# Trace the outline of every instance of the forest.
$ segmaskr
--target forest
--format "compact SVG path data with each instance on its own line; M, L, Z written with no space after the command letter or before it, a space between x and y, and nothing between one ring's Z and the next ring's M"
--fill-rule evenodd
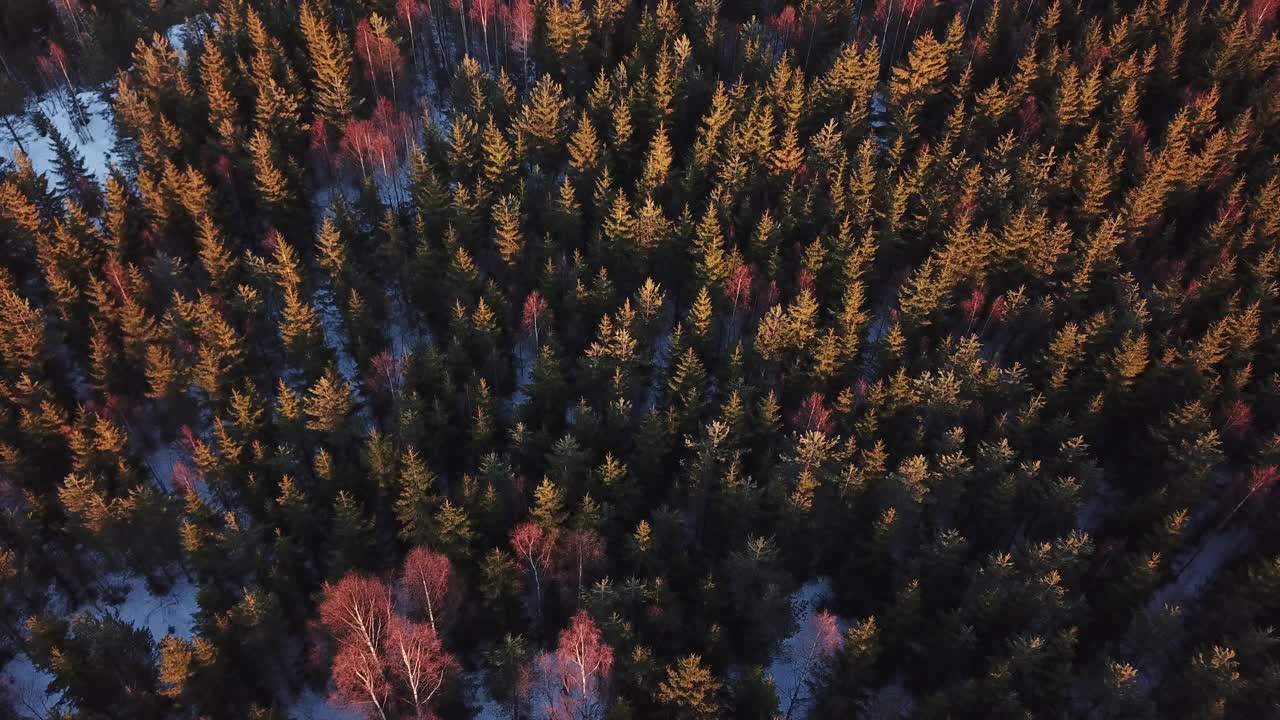
M1241 719L1280 717L1280 250L1280 0L0 0L0 717L27 720L446 720Z

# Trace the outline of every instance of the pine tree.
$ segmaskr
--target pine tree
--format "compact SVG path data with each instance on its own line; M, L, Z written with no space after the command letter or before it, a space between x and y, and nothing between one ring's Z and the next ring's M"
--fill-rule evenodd
M587 113L583 111L571 136L568 148L570 167L579 174L590 179L594 177L599 171L603 153L603 147L599 139L594 125Z
M552 158L561 148L567 128L570 103L564 96L562 86L545 74L533 89L516 122L516 127L523 137L526 146L534 158Z
M720 716L719 704L716 696L720 689L720 684L703 664L700 655L690 655L682 658L674 665L667 669L666 676L659 685L657 697L659 702L671 716L680 720L709 720Z
M664 123L659 125L651 141L646 158L644 170L640 184L641 193L649 194L659 190L666 182L672 163L672 149Z
M345 41L332 25L331 21L320 14L311 0L304 0L299 13L300 28L305 39L311 64L314 99L318 111L337 126L342 126L351 115L355 107L355 100L352 93L351 69L352 61L351 52Z
M508 266L514 266L524 245L523 234L521 227L521 212L519 199L511 194L504 197L495 204L493 210L493 221L496 247L501 258Z
M728 266L720 223L713 212L713 204L709 205L697 227L695 240L692 251L696 265L698 278L705 286L718 287L728 275Z
M305 412L308 417L306 424L307 429L327 434L335 434L345 425L354 405L351 385L340 378L333 369L328 369L307 392L305 404Z

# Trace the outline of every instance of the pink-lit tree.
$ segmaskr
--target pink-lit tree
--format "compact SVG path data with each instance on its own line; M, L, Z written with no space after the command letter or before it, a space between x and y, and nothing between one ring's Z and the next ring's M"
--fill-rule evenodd
M507 29L508 44L511 49L520 53L523 60L525 82L528 82L529 50L534 22L533 4L532 0L515 0L509 4L504 4L499 7L500 20Z
M1246 14L1250 21L1257 26L1265 23L1272 19L1280 8L1280 0L1252 0Z
M50 88L59 88L65 92L69 106L74 114L78 125L83 126L88 125L87 113L81 104L75 90L75 84L70 79L67 54L60 44L55 41L49 40L46 54L37 57L37 66L41 74Z
M344 157L359 166L362 179L367 179L371 174L379 172L387 179L394 182L404 155L410 130L408 118L385 98L380 98L372 117L368 120L356 119L347 123L341 145Z
M397 79L403 70L403 58L398 45L390 34L390 26L386 20L375 13L370 19L358 21L356 32L356 48L363 64L365 77L373 84L375 92L379 92L379 81L390 83L392 99L397 97Z
M961 303L961 308L967 321L969 330L971 330L974 323L985 305L985 289L980 287L974 289L972 293L964 300Z
M461 668L453 656L444 649L438 633L429 624L415 623L397 617L393 620L388 640L387 666L399 692L413 708L415 718L435 717L429 712L429 704L443 686L447 677L457 674Z
M559 555L559 568L561 580L566 587L576 587L576 597L582 597L584 587L601 568L604 560L604 540L598 531L588 528L572 530L566 533L563 538Z
M493 63L489 43L489 25L495 20L497 8L495 0L470 0L470 15L473 21L480 24L485 48L485 59L491 66Z
M1253 412L1249 404L1241 399L1236 399L1228 406L1223 424L1225 434L1232 437L1237 438L1245 436L1252 426Z
M431 551L424 547L414 548L406 557L400 575L400 589L414 611L427 619L429 627L438 632L444 629L451 619L459 598L454 586L455 580L451 561L443 554Z
M510 544L533 583L535 595L536 617L540 619L542 615L542 579L547 572L552 569L558 534L555 529L547 529L533 522L525 522L514 529L510 536Z
M527 297L523 305L521 324L522 331L527 335L533 335L535 346L540 345L540 328L547 325L550 321L551 313L549 305L543 296L536 290L532 290Z
M1003 320L1007 311L1007 307L1004 294L995 298L991 303L987 313L987 317L979 334L984 336L988 326L992 321L999 322Z
M389 393L394 401L398 403L401 397L408 370L409 356L407 352L399 354L386 350L374 356L370 362L370 387L375 390L384 390Z
M545 699L547 716L553 720L591 720L603 716L607 678L613 663L613 651L603 640L599 629L585 611L580 611L572 619L568 628L561 632L555 654L545 654L538 664L544 678L542 686L547 695Z
M335 585L326 585L324 599L319 606L319 620L340 645L360 647L374 657L380 657L393 615L393 597L383 583L371 577L349 574Z
M751 306L753 274L749 265L744 263L737 266L730 275L726 284L726 293L734 309L734 315L740 310L745 311Z
M384 659L381 654L374 654L356 644L343 644L333 660L332 674L335 689L331 699L336 704L368 707L371 715L386 720L391 688L387 678Z
M775 15L769 19L768 23L777 35L783 49L790 46L797 22L796 8L791 5L787 5Z
M405 25L409 33L411 45L411 53L415 67L418 60L418 53L416 41L417 27L421 22L426 9L418 0L398 0L396 6L396 15Z
M81 0L49 0L50 4L64 27L69 33L75 36L77 42L83 47L86 29L84 17L85 10Z
M786 706L784 717L790 718L802 699L801 690L820 676L823 670L833 659L844 643L836 617L828 611L823 610L809 615L805 625L797 635L789 641L790 649L800 676L796 678L796 682Z
M457 15L462 30L463 40L463 48L464 54L470 55L468 27L469 21L468 0L448 0L450 9Z
M1247 476L1244 485L1246 492L1244 496L1224 518L1218 526L1219 530L1226 525L1243 506L1253 498L1267 496L1280 478L1280 469L1273 465L1253 467Z
M386 720L389 715L406 716L399 710L411 708L414 718L434 718L430 704L450 678L459 672L458 662L444 647L439 634L431 624L413 622L396 613L392 592L377 579L351 574L334 585L327 585L319 610L319 624L327 630L337 645L332 667L334 687L333 703L365 707L368 716Z
M792 419L793 425L802 432L817 431L825 434L829 431L832 412L826 405L824 395L815 391L804 400Z
M397 108L394 103L385 98L379 98L372 116L372 120L377 128L391 140L394 153L391 159L397 164L403 161L412 142L413 124L410 117L405 113Z

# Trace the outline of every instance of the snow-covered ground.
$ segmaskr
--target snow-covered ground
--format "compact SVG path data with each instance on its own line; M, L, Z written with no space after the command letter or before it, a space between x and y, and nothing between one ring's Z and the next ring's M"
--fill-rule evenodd
M144 580L136 577L104 579L104 584L123 588L123 599L116 603L104 602L65 613L69 617L73 612L116 613L124 621L136 627L149 629L154 641L158 642L170 632L185 639L191 639L195 614L198 610L195 587L183 577L164 595L157 595L148 589ZM36 667L25 654L19 654L0 670L0 685L8 686L20 718L44 720L61 700L61 693L48 693L47 688L53 677L48 673Z
M112 607L123 620L137 627L145 627L150 631L154 640L158 642L170 632L185 639L190 639L198 606L196 598L197 588L184 578L179 579L166 595L155 595L148 589L144 580L135 576L123 581L128 593L123 601Z
M104 182L113 159L112 152L116 139L112 109L97 90L79 92L78 100L86 111L89 125L80 129L74 121L72 112L66 101L65 92L49 93L28 102L27 111L22 117L11 117L10 121L16 130L35 171L46 174L52 183L56 178L53 144L37 133L30 119L31 113L38 110L43 112L59 132L84 158L87 171L100 182ZM18 145L5 127L0 124L0 155L9 160L13 158Z
M501 704L491 696L482 671L474 671L465 674L464 681L469 690L469 705L476 710L472 717L476 720L507 720L508 716Z
M358 709L330 704L323 696L310 689L306 689L290 707L288 713L290 720L361 720L365 717Z
M533 379L533 368L537 353L531 342L521 342L516 344L513 358L515 367L516 387L508 399L506 407L508 415L514 414L515 410L524 405L528 398L528 389Z
M1235 525L1212 532L1202 541L1189 560L1183 560L1174 577L1153 594L1147 608L1148 612L1153 612L1167 605L1185 605L1196 600L1229 562L1253 542L1253 534L1249 526Z
M814 627L812 619L821 604L831 595L831 584L828 578L820 577L801 586L791 597L792 616L797 629L783 642L779 652L768 667L768 674L774 681L781 711L785 717L800 720L808 717L809 703L808 690L805 686L810 658L810 649L814 642Z
M326 343L335 353L337 360L337 369L343 379L353 384L358 384L358 369L357 364L351 352L342 318L331 292L327 288L316 292L314 306L325 337Z
M0 687L7 688L9 697L13 699L18 718L34 720L42 720L50 716L50 712L56 707L61 698L61 692L49 694L46 689L54 677L35 666L25 654L19 654L0 669ZM6 694L0 689L0 698Z
M1083 532L1091 532L1097 529L1101 524L1109 510L1117 506L1119 494L1105 479L1100 479L1084 505L1077 514L1077 529Z
M201 29L202 25L216 27L216 23L207 15L201 15L183 22L170 26L163 34L169 44L175 51L182 62L186 63L186 38L191 37L195 43L201 42L203 35Z

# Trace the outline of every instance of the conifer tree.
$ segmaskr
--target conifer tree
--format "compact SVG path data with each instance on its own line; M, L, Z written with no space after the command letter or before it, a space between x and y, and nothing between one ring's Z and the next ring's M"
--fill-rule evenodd
M345 39L335 29L330 19L323 16L311 0L305 0L300 8L299 21L311 63L313 95L317 110L329 120L339 126L343 125L355 109L351 78L352 56Z

